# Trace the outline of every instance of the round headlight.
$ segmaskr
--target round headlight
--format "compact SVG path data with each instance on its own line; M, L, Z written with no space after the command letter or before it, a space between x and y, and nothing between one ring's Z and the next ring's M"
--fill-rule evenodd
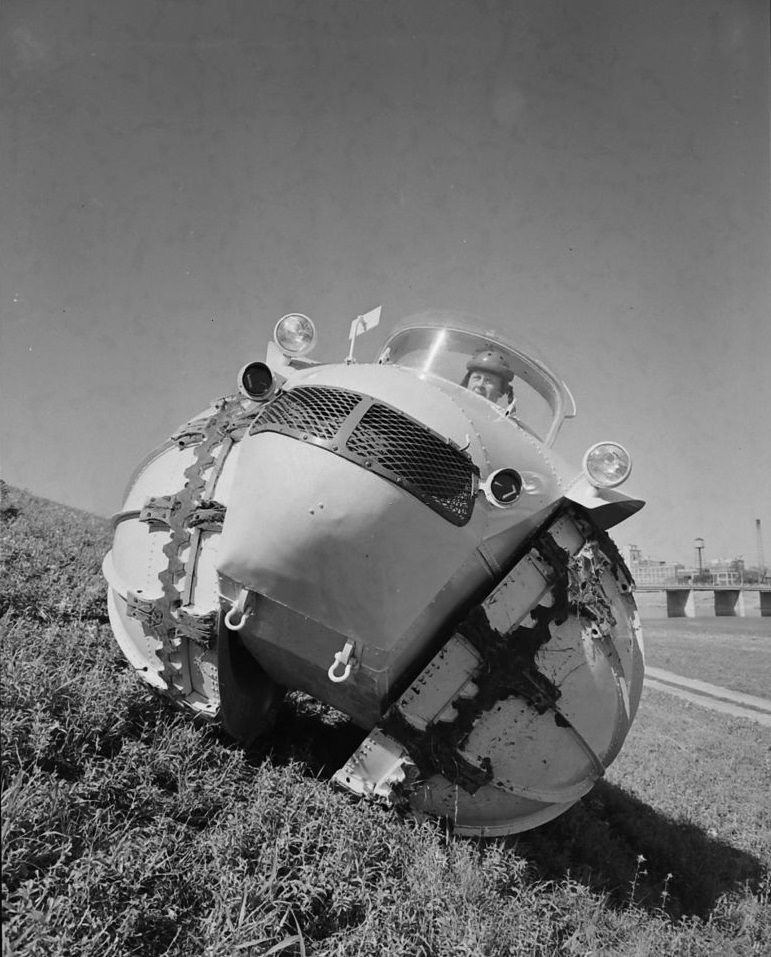
M591 484L597 487L610 488L620 485L629 477L632 467L632 461L629 452L621 445L611 442L601 442L592 446L585 454L583 461L583 468Z
M275 391L274 377L269 367L263 362L256 361L247 364L240 370L237 381L240 392L250 398L257 401L265 401L272 396Z
M505 468L494 471L480 486L489 502L496 507L505 508L516 504L522 494L523 480L520 474L515 469Z
M316 331L312 319L302 314L287 314L278 320L274 329L274 340L279 349L286 355L297 357L304 355L311 351L316 341Z

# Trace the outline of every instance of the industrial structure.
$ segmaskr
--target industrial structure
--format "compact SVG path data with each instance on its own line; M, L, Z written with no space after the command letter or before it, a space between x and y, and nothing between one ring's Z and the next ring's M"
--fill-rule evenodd
M742 557L704 562L705 542L701 536L694 539L695 562L691 568L680 563L644 558L641 548L632 544L623 546L621 550L635 582L638 591L664 591L666 595L667 617L691 617L695 615L695 591L711 591L714 599L714 612L716 616L745 616L744 594L748 591L758 591L760 616L771 617L771 584L764 561L761 522L756 519L757 548L757 565L747 567Z
M678 562L645 558L638 545L630 544L622 547L621 551L636 583L639 586L649 586L683 584L695 584L727 586L770 583L765 565L761 561L755 566L748 566L742 557L717 559L707 562L703 560L704 545L696 546L698 557L695 565L687 566Z

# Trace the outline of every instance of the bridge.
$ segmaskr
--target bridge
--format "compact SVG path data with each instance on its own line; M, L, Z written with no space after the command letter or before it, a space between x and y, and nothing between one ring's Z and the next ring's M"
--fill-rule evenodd
M667 617L695 617L695 605L694 592L699 591L710 591L714 593L714 611L716 616L745 616L744 594L748 591L759 593L761 617L771 617L771 585L765 584L717 585L700 584L679 584L639 585L634 588L638 592L658 592L662 591L666 592Z

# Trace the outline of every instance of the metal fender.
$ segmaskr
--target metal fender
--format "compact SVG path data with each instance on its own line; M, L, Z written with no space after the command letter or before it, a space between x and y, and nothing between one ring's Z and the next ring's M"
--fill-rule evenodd
M591 512L593 521L599 528L606 530L622 522L641 509L646 503L642 500L634 498L614 488L597 488L590 483L583 473L570 485L565 493L566 498L580 505Z
M457 834L491 836L520 832L558 816L587 793L617 755L635 715L642 688L644 665L642 637L628 572L614 544L580 507L566 503L552 521L535 533L502 581L460 622L446 644L396 702L336 776L334 781L357 794L382 797L417 811L450 818Z

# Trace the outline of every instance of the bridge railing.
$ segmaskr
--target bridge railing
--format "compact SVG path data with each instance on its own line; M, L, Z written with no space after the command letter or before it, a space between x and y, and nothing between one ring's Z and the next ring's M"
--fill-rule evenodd
M746 616L744 594L749 591L759 593L760 617L771 617L771 585L746 584L738 585L679 584L639 585L634 588L638 592L666 592L667 617L695 617L696 610L694 593L698 591L712 591L714 596L714 616Z

